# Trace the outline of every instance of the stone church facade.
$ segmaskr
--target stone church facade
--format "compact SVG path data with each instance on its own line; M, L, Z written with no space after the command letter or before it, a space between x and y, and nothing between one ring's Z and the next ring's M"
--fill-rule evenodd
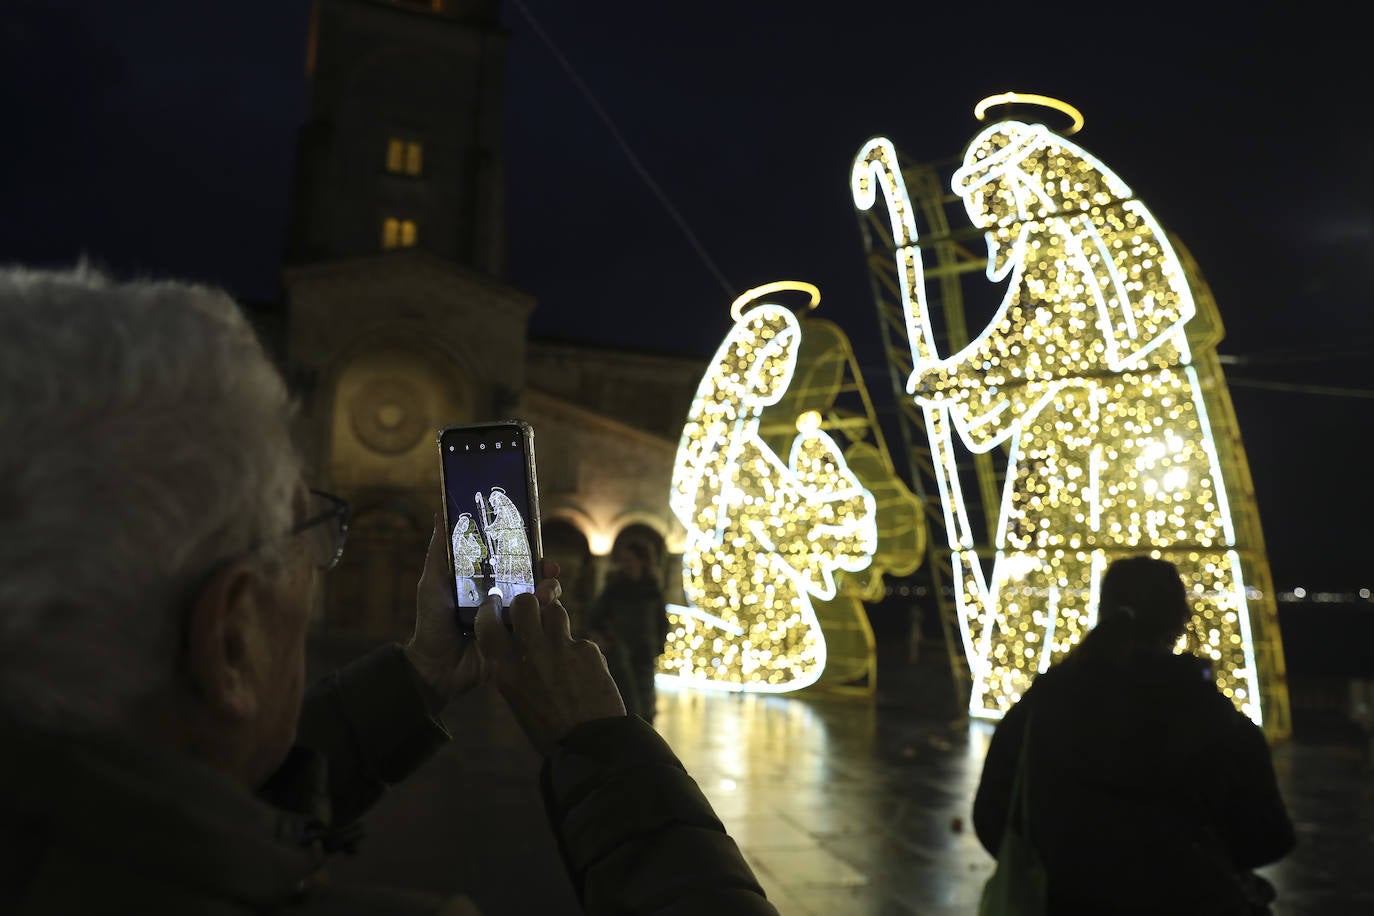
M445 425L522 416L535 425L546 555L560 562L570 606L590 600L605 574L606 557L619 537L644 537L663 554L668 588L678 587L671 554L681 549L682 532L666 509L677 436L706 360L632 352L579 343L530 340L527 326L536 302L505 280L499 111L505 40L493 0L316 0L307 63L311 79L310 115L300 137L284 283L287 296L283 359L303 406L296 434L312 480L349 500L355 512L343 563L327 578L315 624L320 632L371 638L402 637L413 620L415 585L440 499L436 431Z

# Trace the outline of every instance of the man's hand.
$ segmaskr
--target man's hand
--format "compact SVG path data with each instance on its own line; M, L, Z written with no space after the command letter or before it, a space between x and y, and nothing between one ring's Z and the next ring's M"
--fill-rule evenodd
M555 578L541 582L535 595L518 594L506 612L513 628L508 630L498 617L499 602L494 598L481 604L475 622L476 638L488 672L536 750L547 756L563 736L583 722L626 715L626 710L600 650L588 640L572 640L568 613L558 600L561 590Z
M476 686L483 678L481 655L473 650L472 639L463 637L457 624L452 571L448 567L445 535L437 514L423 569L417 588L417 611L414 632L402 648L426 686L431 713L437 714L454 699Z

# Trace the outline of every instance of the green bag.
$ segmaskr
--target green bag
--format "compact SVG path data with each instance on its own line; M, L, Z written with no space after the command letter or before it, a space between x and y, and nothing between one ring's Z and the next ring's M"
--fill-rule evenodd
M1029 720L1025 730L1008 808L1007 820L998 852L995 870L984 885L977 916L1043 916L1047 911L1047 873L1029 834L1028 760Z

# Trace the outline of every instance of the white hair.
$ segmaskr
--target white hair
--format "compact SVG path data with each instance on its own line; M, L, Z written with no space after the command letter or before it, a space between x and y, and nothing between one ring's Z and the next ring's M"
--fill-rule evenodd
M176 281L114 282L84 265L64 272L0 267L0 702L11 710L108 726L124 722L144 700L176 679L185 611L197 587L219 562L267 543L267 560L290 526L301 464L289 437L295 405L239 306L223 291Z

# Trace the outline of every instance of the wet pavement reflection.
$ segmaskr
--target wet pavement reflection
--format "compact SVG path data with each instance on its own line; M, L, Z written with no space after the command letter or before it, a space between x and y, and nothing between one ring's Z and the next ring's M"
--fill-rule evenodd
M784 914L859 913L971 913L991 864L968 826L968 810L990 729L982 725L953 727L936 721L907 720L895 731L872 700L727 694L667 689L660 696L659 730L678 752L749 859L771 899Z
M876 697L774 696L660 688L657 727L698 781L783 916L866 914L901 916L974 913L981 887L994 865L971 831L970 808L992 726L959 721L922 698L939 681L917 671L886 678ZM548 830L537 791L538 757L529 749L499 697L485 688L457 703L446 717L456 739L433 761L384 798L369 818L369 834L358 854L331 866L331 881L375 881L445 894L469 893L487 915L579 912ZM1300 849L1265 873L1281 890L1274 916L1374 913L1374 882L1367 877L1374 858L1374 771L1356 745L1289 745L1275 750L1275 765L1299 833Z
M880 696L873 701L704 694L680 689L661 695L659 730L678 751L745 852L769 894L783 914L972 914L993 862L973 835L969 811L993 725L985 722L957 723L924 714L912 697ZM1273 916L1374 913L1374 882L1367 874L1374 857L1374 771L1358 745L1287 745L1275 749L1275 766L1299 836L1299 847L1286 860L1261 871L1279 888Z

